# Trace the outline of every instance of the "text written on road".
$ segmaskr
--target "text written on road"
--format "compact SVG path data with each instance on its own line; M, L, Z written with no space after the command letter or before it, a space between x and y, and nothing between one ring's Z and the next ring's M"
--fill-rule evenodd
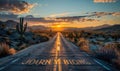
M63 59L57 58L59 59L29 59L22 62L21 63L21 64L30 65L49 65L61 63L61 64L72 65L76 65L87 64L88 65L92 63L85 61L87 60L77 59Z

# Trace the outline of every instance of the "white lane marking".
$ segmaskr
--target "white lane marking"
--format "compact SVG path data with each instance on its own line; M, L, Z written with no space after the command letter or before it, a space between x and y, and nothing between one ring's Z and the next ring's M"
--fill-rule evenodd
M85 54L86 56L90 56L86 53Z
M70 42L68 43L71 43L75 48L79 48L77 46Z
M0 68L0 70L2 70L6 68L8 66L14 63L20 59L21 58L18 58L14 60L5 66Z
M98 61L94 59L94 61L106 69L110 71L111 69L107 67Z
M86 54L84 55L89 56L87 53L83 52L83 54Z
M11 62L14 63L20 59L21 58L18 58L14 60Z
M0 70L2 70L6 67L1 67Z

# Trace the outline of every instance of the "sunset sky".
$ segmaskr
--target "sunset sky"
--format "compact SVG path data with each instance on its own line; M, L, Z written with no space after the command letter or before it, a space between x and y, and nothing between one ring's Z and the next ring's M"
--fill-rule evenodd
M17 21L20 16L25 17L27 22L29 23L29 26L40 25L56 27L74 27L81 28L86 27L97 26L105 24L109 24L111 25L116 24L120 24L120 0L0 0L0 21L11 20L15 20Z

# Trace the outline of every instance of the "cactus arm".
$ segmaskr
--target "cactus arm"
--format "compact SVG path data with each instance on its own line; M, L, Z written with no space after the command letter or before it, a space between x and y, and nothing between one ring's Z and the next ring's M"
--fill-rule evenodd
M27 28L27 21L26 24L25 23L23 32L25 32Z

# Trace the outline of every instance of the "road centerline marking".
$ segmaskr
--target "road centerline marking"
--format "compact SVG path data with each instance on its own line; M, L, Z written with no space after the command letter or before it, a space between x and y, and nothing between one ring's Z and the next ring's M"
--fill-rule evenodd
M6 68L8 66L14 63L20 59L21 58L18 58L14 60L8 64L0 68L0 70L2 70Z
M110 71L111 69L107 67L95 59L93 60L100 65L105 68L105 69Z

